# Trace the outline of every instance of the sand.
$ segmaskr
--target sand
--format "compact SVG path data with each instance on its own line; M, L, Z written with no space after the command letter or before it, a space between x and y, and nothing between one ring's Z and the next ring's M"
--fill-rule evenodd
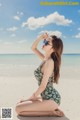
M76 79L78 80L68 79L60 79L60 83L58 85L54 85L54 86L60 93L62 98L60 108L64 111L65 115L65 117L27 117L17 116L16 112L15 111L15 107L17 102L18 102L22 99L28 99L32 94L32 93L36 91L38 87L36 80L34 77L35 76L27 77L10 77L6 76L8 77L0 77L0 105L1 109L3 107L11 107L13 110L13 120L38 120L36 119L40 120L44 120L42 119L47 120L49 119L54 120L80 120L80 92L79 94L80 88L80 80Z

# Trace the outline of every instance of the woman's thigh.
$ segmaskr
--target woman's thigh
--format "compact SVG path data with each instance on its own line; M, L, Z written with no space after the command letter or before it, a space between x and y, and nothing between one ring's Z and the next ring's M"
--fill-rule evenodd
M24 102L20 104L19 103L16 107L16 111L20 112L25 111L52 111L58 108L58 105L55 101L51 100L45 100L41 101L36 101L34 102L30 101Z

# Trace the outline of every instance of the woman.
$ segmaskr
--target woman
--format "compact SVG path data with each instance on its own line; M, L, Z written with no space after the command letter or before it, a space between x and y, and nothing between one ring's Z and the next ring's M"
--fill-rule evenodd
M18 115L27 116L59 116L64 116L64 113L58 108L60 104L61 98L61 97L58 91L53 87L53 83L59 84L58 83L58 82L60 74L59 75L61 62L61 57L63 50L63 43L61 39L56 37L57 36L53 35L49 37L47 33L40 35L34 42L32 46L33 47L31 47L35 54L39 56L42 61L42 62L38 68L34 71L34 74L38 82L39 87L35 93L33 93L33 94L30 98L26 100L22 100L18 103L17 104L15 109ZM44 46L43 44L42 48L45 52L45 55L40 52L37 48L38 43L42 40L44 40Z

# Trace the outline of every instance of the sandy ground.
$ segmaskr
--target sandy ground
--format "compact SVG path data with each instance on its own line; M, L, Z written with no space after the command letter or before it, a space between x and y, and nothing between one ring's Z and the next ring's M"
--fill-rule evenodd
M62 97L62 99L60 107L64 112L66 116L67 117L25 117L17 116L16 112L15 111L15 107L17 102L18 102L22 99L28 99L32 94L32 93L36 91L38 87L36 80L34 77L34 76L30 77L0 77L0 108L5 107L9 107L7 108L11 107L13 110L13 120L38 120L36 119L41 120L51 120L49 119L54 120L80 120L80 92L79 94L80 88L80 80L64 79L60 80L60 83L57 85L54 84L54 87L58 90Z

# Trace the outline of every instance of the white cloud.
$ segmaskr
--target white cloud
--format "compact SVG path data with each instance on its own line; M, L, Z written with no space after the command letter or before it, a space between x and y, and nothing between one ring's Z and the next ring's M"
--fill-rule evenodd
M17 12L17 15L13 16L13 19L17 20L18 22L24 13L22 12Z
M25 13L17 11L17 14L21 16L22 15Z
M56 35L57 37L61 37L62 35L62 33L61 32L56 30L57 31L50 31L44 30L46 31L42 31L38 34L46 33L46 32L50 35Z
M17 16L12 17L16 20L19 21L20 19L20 17L16 15Z
M79 32L76 36L75 34L75 38L80 38L80 34Z
M65 16L61 15L57 12L55 12L45 17L41 17L37 18L33 17L28 18L27 21L22 23L22 27L23 27L27 26L29 29L34 30L41 27L45 26L49 24L53 24L66 26L70 24L71 22L72 24L72 20L66 19Z
M11 32L15 32L18 28L14 26L10 28L7 28L7 31Z

